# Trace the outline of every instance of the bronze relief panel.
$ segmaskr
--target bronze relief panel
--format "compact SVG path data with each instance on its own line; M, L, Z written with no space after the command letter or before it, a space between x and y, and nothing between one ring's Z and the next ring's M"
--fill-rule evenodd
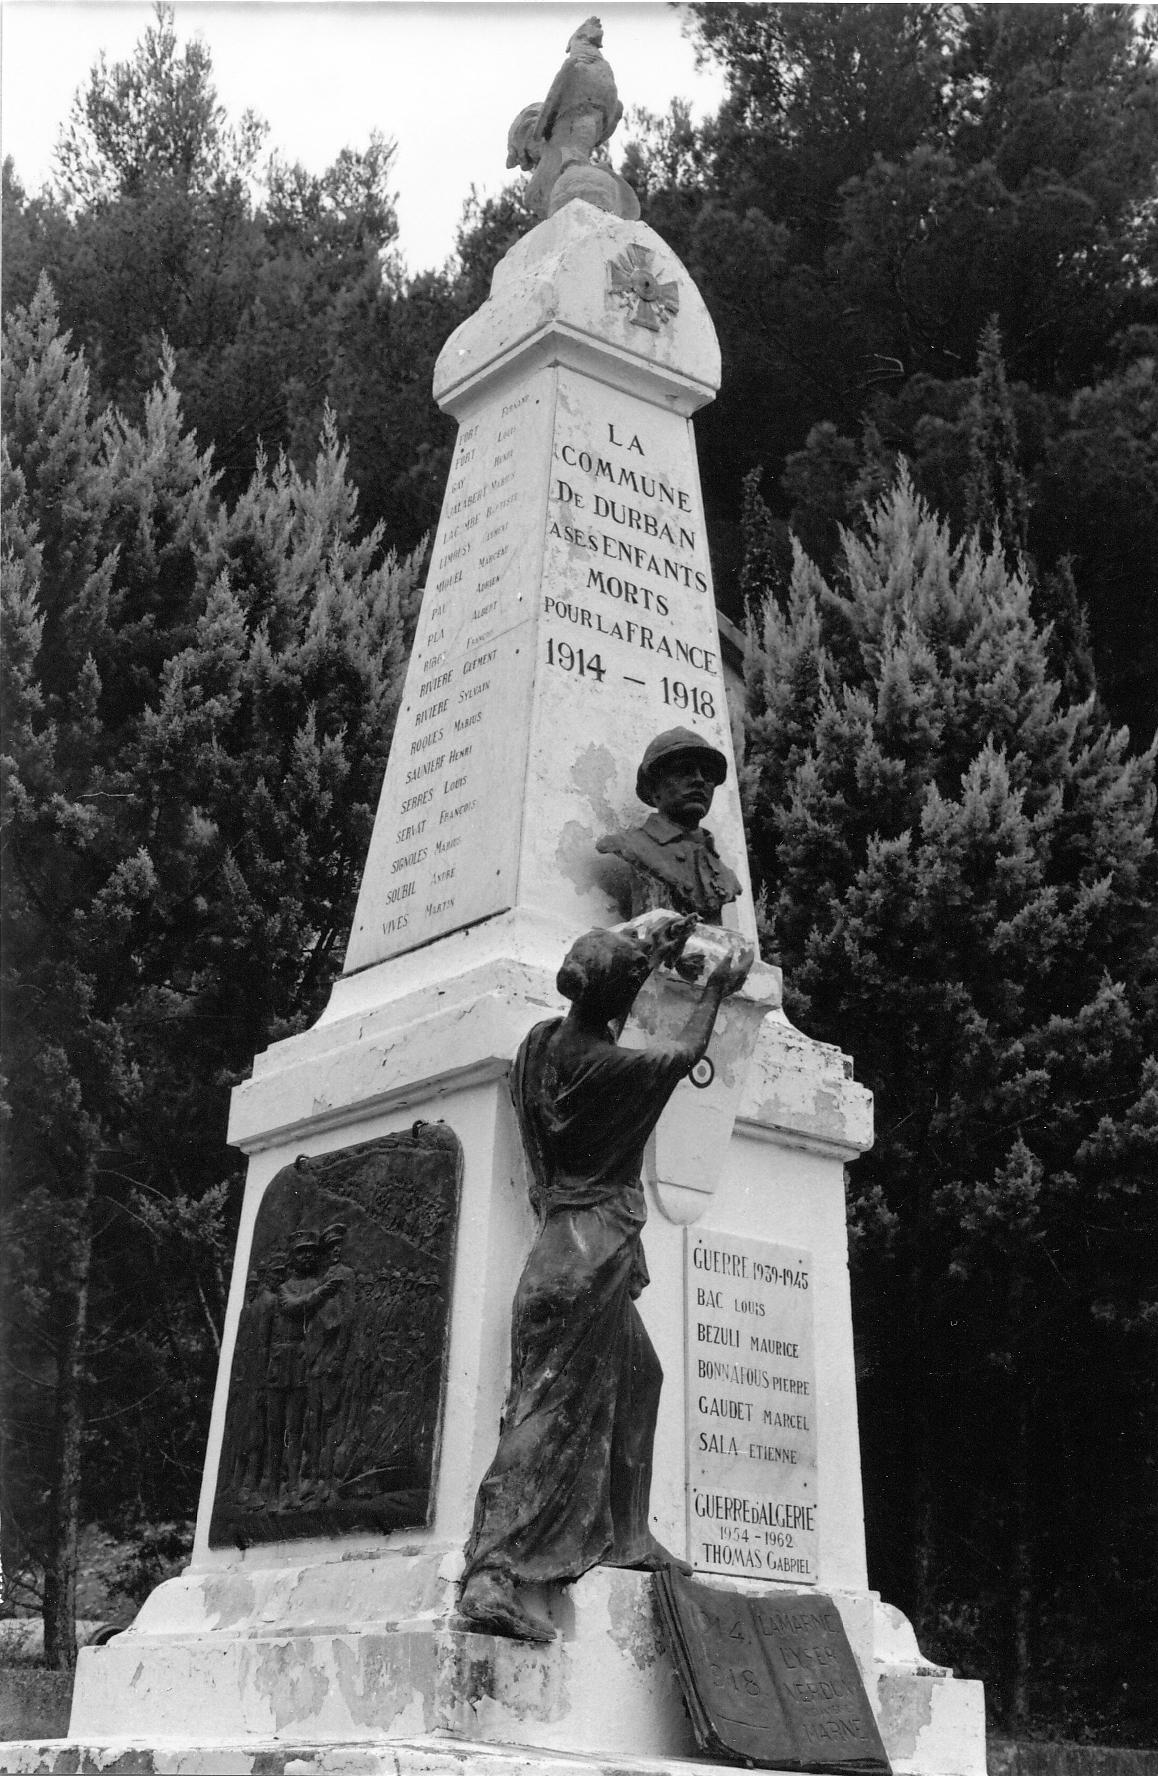
M313 1158L301 1157L274 1176L259 1206L232 1364L225 1431L209 1538L212 1547L423 1525L428 1521L445 1366L462 1151L456 1135L443 1123L416 1123L411 1130Z

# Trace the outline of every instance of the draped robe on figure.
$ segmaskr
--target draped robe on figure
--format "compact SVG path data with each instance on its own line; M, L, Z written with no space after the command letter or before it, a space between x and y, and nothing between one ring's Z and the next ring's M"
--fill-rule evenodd
M652 1448L663 1371L634 1302L649 1280L639 1236L647 1213L640 1177L644 1145L688 1065L687 1050L665 1045L630 1051L558 1019L535 1026L518 1051L511 1091L534 1179L533 1197L543 1223L518 1285L513 1308L511 1379L497 1453L479 1489L465 1572L494 1568L521 1582L574 1579L596 1563L632 1565L651 1549L648 1519Z

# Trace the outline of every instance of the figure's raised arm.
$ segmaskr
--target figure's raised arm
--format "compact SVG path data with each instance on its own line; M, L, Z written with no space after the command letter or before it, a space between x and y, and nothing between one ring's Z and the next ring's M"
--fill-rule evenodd
M723 1000L742 987L756 958L752 946L745 946L741 951L724 955L717 962L706 980L700 1000L676 1041L676 1045L686 1051L688 1072L702 1058L708 1047L719 1008Z

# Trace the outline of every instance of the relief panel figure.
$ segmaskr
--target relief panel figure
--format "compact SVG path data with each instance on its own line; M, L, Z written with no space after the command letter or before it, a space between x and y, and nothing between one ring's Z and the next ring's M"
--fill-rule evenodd
M327 1500L336 1496L333 1481L337 1434L356 1305L356 1272L340 1258L347 1229L345 1222L335 1221L322 1230L323 1278L319 1297L309 1317L306 1332L306 1412L300 1496Z
M246 1298L240 1317L231 1378L228 1415L240 1428L233 1452L230 1482L239 1499L248 1500L260 1497L260 1489L267 1462L267 1437L266 1386L272 1331L278 1292L288 1273L288 1260L284 1252L276 1252L258 1269L252 1269L247 1279Z
M305 1230L295 1235L290 1247L290 1273L279 1289L273 1315L269 1362L266 1376L267 1456L262 1495L267 1505L286 1507L299 1482L306 1397L305 1333L307 1313L318 1297L314 1282L320 1258L320 1239L316 1231Z
M648 1522L652 1450L662 1370L634 1302L649 1281L640 1235L647 1214L641 1176L644 1146L675 1088L705 1054L721 1000L741 987L754 957L749 949L719 957L679 1038L641 1050L617 1045L631 1005L655 967L676 962L696 922L673 914L613 930L592 931L574 943L558 975L558 989L572 1004L567 1016L537 1024L520 1047L511 1081L541 1227L518 1287L513 1308L511 1378L497 1453L479 1488L460 1608L472 1626L521 1639L547 1641L552 1634L531 1616L517 1590L522 1583L573 1580L597 1563L652 1569L675 1559L654 1540Z

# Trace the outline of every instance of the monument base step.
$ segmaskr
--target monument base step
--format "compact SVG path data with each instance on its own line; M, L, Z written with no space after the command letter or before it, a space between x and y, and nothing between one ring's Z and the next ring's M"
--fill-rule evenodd
M66 1741L21 1739L22 1751L0 1754L0 1769L133 1772L239 1769L267 1776L317 1771L565 1771L608 1767L652 1771L703 1768L671 1658L666 1649L649 1574L597 1566L569 1588L529 1588L528 1601L557 1632L553 1643L534 1647L462 1629L452 1614L461 1559L436 1546L407 1554L236 1571L190 1570L155 1590L131 1629L80 1655ZM924 1660L907 1619L872 1595L833 1591L896 1776L985 1776L984 1709L980 1687ZM479 1763L460 1748L486 1745L500 1762ZM734 1579L722 1588L761 1592L759 1581ZM412 1761L437 1754L442 1763Z
M736 1767L694 1760L556 1751L527 1746L503 1745L428 1735L409 1740L372 1741L344 1744L301 1744L283 1740L249 1741L244 1745L154 1741L151 1745L119 1740L85 1743L74 1740L23 1741L0 1744L0 1776L34 1773L38 1776L76 1776L76 1772L100 1772L104 1776L598 1776L628 1776L709 1776L712 1771L734 1771Z
M77 1776L78 1772L115 1776L599 1776L711 1776L711 1772L735 1772L737 1764L719 1764L702 1758L676 1759L602 1753L595 1754L471 1741L448 1736L426 1735L411 1739L334 1744L308 1744L283 1740L247 1741L245 1746L156 1740L150 1745L120 1739L87 1744L76 1740L23 1741L0 1744L0 1776Z
M322 1743L280 1738L247 1738L243 1744L178 1738L36 1738L0 1743L0 1775L35 1772L39 1776L77 1776L77 1772L100 1772L110 1776L263 1776L483 1776L590 1776L590 1772L638 1772L640 1776L690 1776L728 1768L705 1759L573 1751L468 1740L442 1732L407 1738ZM895 1776L985 1776L983 1707L980 1684L951 1679L947 1674L891 1671L878 1676L877 1697Z

